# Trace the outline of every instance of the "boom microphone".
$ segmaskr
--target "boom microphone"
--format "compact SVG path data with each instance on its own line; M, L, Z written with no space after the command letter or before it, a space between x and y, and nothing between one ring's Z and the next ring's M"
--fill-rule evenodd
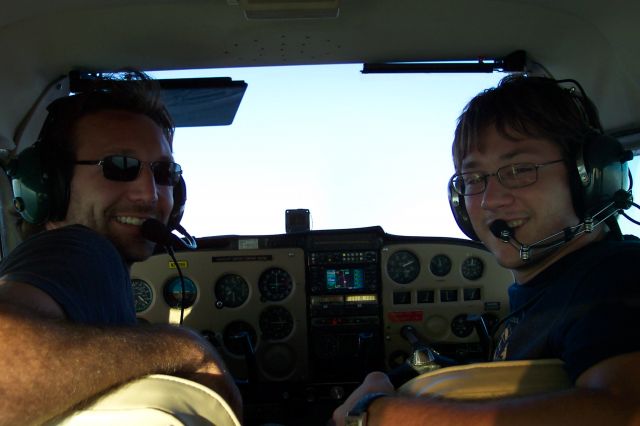
M172 233L167 226L155 219L149 218L142 223L141 232L144 238L151 241L166 247L173 247L173 244L179 242L185 247L193 250L197 248L197 242L182 226L178 225L176 230L184 236L180 237Z
M148 240L154 242L163 246L171 246L174 240L174 236L165 225L156 219L151 218L144 221L141 227L141 232L143 237Z
M510 238L514 237L514 232L513 228L509 227L505 220L497 220L492 222L489 227L491 232L496 238L500 238L504 242L509 242Z
M532 249L550 249L564 244L573 239L581 228L584 229L584 222L572 227L568 227L559 232L552 234L547 237L528 245L521 242L515 237L515 231L503 220L499 219L491 223L489 227L490 231L495 237L500 239L505 243L509 243L518 250L521 260L526 261L530 260ZM548 242L550 240L554 241Z
M515 230L509 226L504 220L497 220L491 223L489 227L490 231L495 237L500 239L505 243L511 244L514 248L518 249L521 260L526 261L530 260L532 249L539 249L548 250L560 246L585 233L591 233L594 229L617 211L606 212L610 205L608 205L592 217L588 217L582 222L574 226L570 226L528 245L521 242L515 237ZM595 221L595 217L599 217L602 213L606 216Z

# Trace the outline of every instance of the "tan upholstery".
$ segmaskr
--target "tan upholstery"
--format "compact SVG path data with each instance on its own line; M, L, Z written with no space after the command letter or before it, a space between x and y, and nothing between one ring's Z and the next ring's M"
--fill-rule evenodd
M148 426L176 426L180 425L191 426L240 426L240 422L224 399L211 389L194 382L176 377L163 375L151 375L126 384L99 398L88 406L64 419L50 424L69 426L143 425Z
M543 360L507 361L480 363L444 368L426 373L411 380L400 387L399 392L404 395L423 396L438 396L455 399L485 399L509 396L522 396L551 391L571 388L573 385L564 370L562 361L555 359Z

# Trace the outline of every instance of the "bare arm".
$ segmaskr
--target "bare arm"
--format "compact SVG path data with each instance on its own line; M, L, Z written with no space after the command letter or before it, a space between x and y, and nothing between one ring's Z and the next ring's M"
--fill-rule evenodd
M592 425L613 424L640 425L640 390L637 385L640 380L640 353L632 353L607 359L592 367L580 376L574 389L566 391L532 397L513 398L479 402L461 402L423 397L411 398L394 396L376 399L369 408L368 426L403 424L407 426L416 425L565 425L569 424ZM386 385L378 373L372 373L354 393L360 395L380 391L388 392L390 384ZM349 398L334 414L333 419L336 425L343 425L344 416L359 398Z
M173 326L152 326L100 328L76 325L68 322L59 306L44 293L32 287L18 291L20 284L4 282L0 289L0 324L1 358L4 362L3 372L0 376L0 424L38 424L64 412L81 402L122 383L152 373L174 374L197 381L212 388L227 400L241 419L241 401L238 389L225 371L221 358L209 344L194 332Z

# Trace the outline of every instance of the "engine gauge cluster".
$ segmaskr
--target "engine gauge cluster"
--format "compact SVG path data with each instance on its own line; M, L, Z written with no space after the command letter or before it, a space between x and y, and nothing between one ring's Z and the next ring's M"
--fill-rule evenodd
M438 279L449 277L451 273L457 272L463 277L468 280L474 281L482 278L484 271L484 264L481 258L474 256L468 256L463 259L461 263L455 263L450 255L443 253L439 253L430 257L428 269L432 276ZM420 259L413 251L402 249L394 252L390 255L386 263L387 274L396 284L409 284L414 282L419 277L421 270L421 263Z

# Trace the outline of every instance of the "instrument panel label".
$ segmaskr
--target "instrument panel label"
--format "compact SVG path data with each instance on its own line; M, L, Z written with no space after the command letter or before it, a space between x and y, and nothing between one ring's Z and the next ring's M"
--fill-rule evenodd
M211 259L212 263L225 262L258 262L273 261L273 255L233 255L231 256L213 256Z
M388 321L398 323L401 322L415 322L422 321L424 316L423 311L406 311L402 312L388 312Z

